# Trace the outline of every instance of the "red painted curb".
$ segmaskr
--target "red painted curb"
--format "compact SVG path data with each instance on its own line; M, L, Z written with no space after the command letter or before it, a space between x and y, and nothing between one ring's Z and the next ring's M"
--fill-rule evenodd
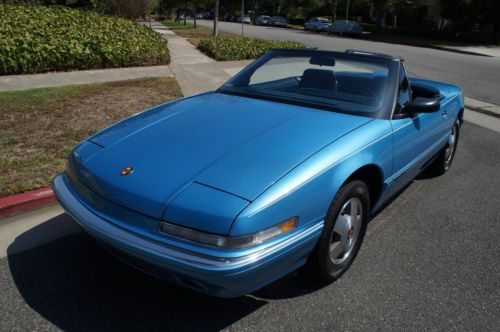
M57 200L51 188L49 187L31 191L23 193L2 198L0 198L0 219L17 214L25 212L38 208L54 204Z

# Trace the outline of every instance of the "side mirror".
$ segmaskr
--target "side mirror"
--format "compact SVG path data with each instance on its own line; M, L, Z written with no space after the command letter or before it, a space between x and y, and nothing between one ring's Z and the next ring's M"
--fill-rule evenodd
M441 96L437 96L432 98L428 98L418 97L409 103L404 107L404 113L412 114L419 113L432 113L438 111L440 107Z

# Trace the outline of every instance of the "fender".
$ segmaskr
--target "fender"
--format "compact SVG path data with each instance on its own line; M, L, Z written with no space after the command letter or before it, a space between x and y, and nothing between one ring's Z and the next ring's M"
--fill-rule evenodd
M340 138L314 154L274 184L239 214L230 231L230 236L237 236L254 232L278 223L291 217L292 212L299 216L299 227L305 226L311 223L322 221L335 194L350 176L359 169L367 165L374 165L379 168L385 182L392 172L393 154L392 129L388 121L380 120L373 120L350 133Z

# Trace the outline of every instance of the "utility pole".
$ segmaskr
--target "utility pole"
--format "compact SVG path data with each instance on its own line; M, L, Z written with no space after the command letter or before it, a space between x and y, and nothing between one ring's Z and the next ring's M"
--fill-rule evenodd
M241 15L240 17L241 21L241 34L243 38L244 35L244 24L243 20L244 12L244 0L242 0Z
M349 14L350 0L347 0L346 13L346 20L349 20Z
M213 36L216 37L218 36L218 31L217 24L218 20L219 6L219 0L215 0L215 4L214 19L213 32Z

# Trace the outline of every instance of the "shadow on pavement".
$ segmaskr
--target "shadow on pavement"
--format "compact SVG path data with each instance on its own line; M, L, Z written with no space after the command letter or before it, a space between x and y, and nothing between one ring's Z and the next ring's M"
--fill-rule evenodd
M94 240L85 234L80 232L28 250L8 256L9 267L17 287L27 304L42 316L62 330L71 331L96 330L135 330L139 329L156 330L220 330L265 305L268 302L250 297L244 297L233 299L220 299L171 285L138 271L115 259ZM56 222L58 218L69 218L63 214L19 236L10 247L15 248L25 237L30 238L33 232L38 232Z
M99 330L133 330L137 329L158 330L221 330L267 304L266 299L275 299L295 297L316 291L323 287L293 273L260 290L253 295L232 299L224 299L213 297L169 284L130 267L112 256L93 239L84 233L80 232L60 238L49 243L17 253L18 248L34 237L47 233L48 229L57 224L73 222L65 213L31 229L18 237L8 248L8 261L13 280L27 304L42 316L60 329L68 331Z

